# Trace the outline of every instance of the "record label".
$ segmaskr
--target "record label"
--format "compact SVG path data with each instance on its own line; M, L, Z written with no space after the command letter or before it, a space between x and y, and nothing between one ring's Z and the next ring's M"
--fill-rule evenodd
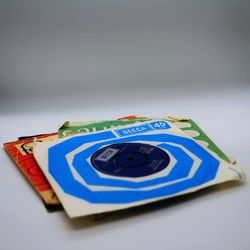
M142 177L154 174L164 169L169 165L170 159L169 155L163 150L155 146L149 144L137 143L120 143L109 145L100 149L93 154L91 158L91 163L94 168L99 171L105 174L114 176L125 177L130 177L135 178Z

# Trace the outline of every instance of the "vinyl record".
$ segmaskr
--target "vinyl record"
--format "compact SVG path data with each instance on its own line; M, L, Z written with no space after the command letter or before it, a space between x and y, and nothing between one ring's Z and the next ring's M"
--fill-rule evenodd
M154 174L166 168L169 164L170 158L167 152L155 146L149 144L137 143L119 143L109 145L100 149L93 154L91 158L91 163L94 168L99 171L105 174L114 176L125 177L130 177L135 178L142 177Z
M205 188L209 186L231 180L245 180L244 173L238 166L221 159L214 153L174 126L163 120L153 120L123 127L72 136L63 139L47 142L36 142L33 152L36 160L52 186L69 216L73 218L75 217L119 210L189 193Z

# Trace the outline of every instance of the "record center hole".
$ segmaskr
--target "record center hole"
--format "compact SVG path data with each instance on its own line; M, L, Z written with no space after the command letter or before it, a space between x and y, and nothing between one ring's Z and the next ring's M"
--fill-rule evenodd
M135 160L133 159L135 158L131 157L126 158L130 161Z

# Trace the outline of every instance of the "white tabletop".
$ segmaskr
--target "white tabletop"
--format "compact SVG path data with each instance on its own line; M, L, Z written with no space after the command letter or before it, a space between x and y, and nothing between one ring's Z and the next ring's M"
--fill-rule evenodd
M223 184L194 194L146 207L134 209L112 215L98 222L94 222L87 218L82 218L70 220L64 212L48 213L37 195L4 150L0 151L1 159L0 190L1 200L0 221L1 249L112 249L227 249L250 249L249 231L250 219L249 213L250 209L249 183L241 184ZM249 163L250 135L249 131L250 117L250 94L249 87L227 91L220 91L216 93L204 93L199 95L177 96L171 99L164 99L164 95L159 93L152 101L142 100L138 102L135 97L131 95L131 102L122 101L114 105L112 101L105 102L105 111L104 113L101 97L93 107L87 107L85 100L79 101L80 107L75 107L72 103L66 108L61 107L62 103L56 102L54 108L37 111L33 108L29 110L21 110L17 102L11 103L0 116L1 131L1 143L8 141L15 140L18 136L51 132L55 131L60 123L66 120L112 119L122 116L136 113L151 116L159 116L169 114L192 117L225 152L237 160L248 176L250 170ZM16 104L17 110L12 109Z

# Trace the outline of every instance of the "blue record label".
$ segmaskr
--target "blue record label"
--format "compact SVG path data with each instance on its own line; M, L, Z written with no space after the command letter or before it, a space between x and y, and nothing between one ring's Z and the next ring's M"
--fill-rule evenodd
M163 150L155 146L149 144L137 143L118 143L109 145L100 149L93 154L91 158L91 163L94 168L99 171L105 174L114 176L125 177L130 177L135 178L142 177L154 174L164 169L169 165L170 159L169 155Z

